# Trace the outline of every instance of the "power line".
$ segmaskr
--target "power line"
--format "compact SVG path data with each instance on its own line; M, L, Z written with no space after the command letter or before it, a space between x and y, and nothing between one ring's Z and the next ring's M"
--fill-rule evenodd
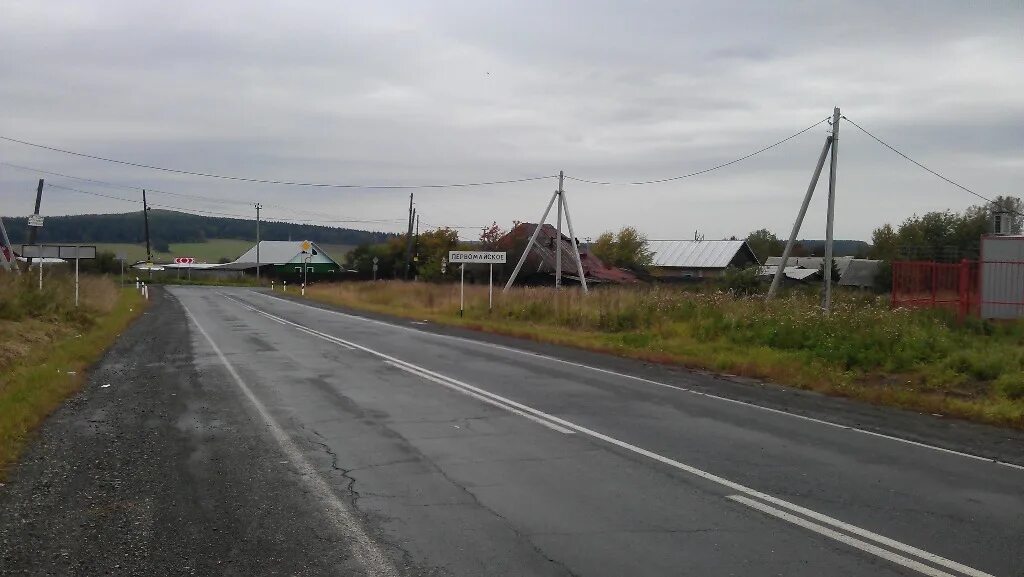
M113 187L140 191L144 189L148 192L223 204L248 205L249 201L242 201L226 199L194 194L167 191L154 188L123 184L61 173L7 162L0 161L0 165L22 170L99 184ZM295 209L288 206L270 203L262 203L267 207L277 208L294 214L319 215L323 213ZM319 221L317 222L379 222L383 223L400 222L396 219L368 220L353 219L355 220ZM75 191L87 194L99 194L82 191ZM129 200L118 197L109 197L114 199Z
M729 166L750 158L778 146L803 134L823 123L831 117L826 117L821 120L783 139L749 154L721 164L705 169L687 174L673 177L652 180L632 182L623 182L619 183L599 181L584 179L566 175L564 178L579 182L598 185L613 186L632 186L662 183L684 179L703 174Z
M543 176L504 180L477 182L441 184L395 185L373 185L318 183L284 180L275 180L223 175L169 168L103 157L63 149L17 139L0 135L0 139L19 144L80 157L124 165L186 175L254 183L312 187L355 189L429 189L452 188L496 185L518 183L554 178L556 176Z
M975 191L953 180L915 160L873 134L846 116L841 117L857 128L869 137L898 155L929 173L958 188L983 200L990 204L996 204L994 200L990 199ZM1018 216L1022 214L1009 207L999 207Z

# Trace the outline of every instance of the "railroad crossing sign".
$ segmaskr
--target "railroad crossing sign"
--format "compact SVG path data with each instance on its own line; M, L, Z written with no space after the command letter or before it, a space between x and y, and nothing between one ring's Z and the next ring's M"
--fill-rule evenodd
M195 257L176 257L174 260L175 264L188 264L190 265L195 263Z

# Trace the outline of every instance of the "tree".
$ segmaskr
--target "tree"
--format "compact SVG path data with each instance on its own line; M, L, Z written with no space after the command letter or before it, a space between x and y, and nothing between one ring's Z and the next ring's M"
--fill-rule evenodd
M635 228L626 226L616 233L608 232L602 233L592 245L591 252L607 264L640 272L650 266L653 261L653 254L647 246L647 238Z
M479 238L481 249L487 251L497 250L498 243L500 240L506 233L494 220L491 225L483 228Z
M1010 234L1021 234L1024 229L1024 203L1020 198L1007 196L998 196L993 199L993 209L1010 213L1011 221Z
M773 233L763 228L752 232L747 236L746 240L759 262L763 263L769 256L780 256L784 248L784 243Z
M416 265L418 275L421 279L429 281L437 281L455 278L457 267L448 266L445 274L441 272L442 259L446 259L450 250L458 250L459 241L457 231L449 228L441 228L420 234L417 254L418 258Z
M890 260L895 259L899 243L898 235L891 225L886 224L873 231L871 239L872 246L869 254L872 258L886 260Z

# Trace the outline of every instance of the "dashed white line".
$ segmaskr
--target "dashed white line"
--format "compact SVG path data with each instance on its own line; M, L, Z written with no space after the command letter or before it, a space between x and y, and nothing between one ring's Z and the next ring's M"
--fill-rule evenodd
M362 345L310 329L298 323L282 319L289 325L307 330L303 332L334 342L344 342L357 349L417 372L440 380L458 384L463 389L501 402L531 415L593 438L643 456L740 493L783 508L803 516L924 560L973 577L995 577L990 574L817 512L751 488L689 465L520 403ZM948 574L867 543L773 508L747 498L743 504L758 503L758 509L765 512L769 509L787 515L786 521L794 522L789 517L800 520L799 525L807 527L813 525L844 538L836 540L849 544L855 542L864 545L857 548L920 571L919 567L928 570L920 572L933 577L953 577ZM228 296L222 295L227 299L267 317L280 318ZM907 562L894 561L895 557Z
M524 350L497 344L450 335L445 335L415 328L386 322L313 306L259 292L253 291L253 293L276 301L364 322L412 332L440 339L452 340L480 347L494 349L532 357L547 361L585 369L660 387L672 389L781 415L836 428L889 440L1019 470L1024 470L1024 466L974 454L963 452L899 437L768 407L745 401L729 398L682 386L665 383L646 378Z

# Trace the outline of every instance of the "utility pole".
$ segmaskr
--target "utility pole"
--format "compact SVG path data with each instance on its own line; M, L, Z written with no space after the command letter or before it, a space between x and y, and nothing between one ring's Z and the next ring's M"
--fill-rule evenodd
M40 212L42 191L44 187L44 179L40 178L38 181L33 214L38 216ZM37 232L38 227L33 226L29 226L27 231L28 245L36 245ZM28 257L26 260L28 266L30 267L32 263L32 258Z
M792 251L817 184L826 158L832 145L832 136L828 135L826 139L818 160L799 212L784 250L778 269L775 274L767 295L766 300L772 299L777 290Z
M588 291L583 265L572 224L571 217L563 185L564 173L560 170L559 187L552 195L550 200L513 271L502 291L507 293L515 281L520 271L528 257L547 218L554 203L558 200L559 206L558 211L560 217L563 210L569 231L570 240L575 259L583 293L587 295ZM556 257L556 286L560 286L560 257ZM561 255L561 247L560 218L559 220L557 246L557 255Z
M260 211L262 207L260 203L256 203L254 206L256 210L256 275L257 283L259 283L260 275Z
M833 234L835 198L840 114L840 108L835 106L832 121L832 135L827 216L824 273L824 291L822 307L826 314L830 312L832 299L833 243L834 239Z
M561 288L562 282L562 266L561 259L562 255L561 234L563 211L562 193L563 194L564 171L559 171L559 183L557 193L558 197L557 204L557 219L555 249L555 286L556 290Z
M21 270L14 258L14 252L7 233L6 227L4 226L2 218L0 218L0 233L2 233L2 237L0 237L4 244L3 247L0 247L0 251L4 251L2 257L4 267L9 271L12 267L20 276Z
M146 192L143 188L142 193L144 209L143 211L144 215L144 230L146 246L147 263L152 263L152 257L150 243L148 212L149 210L146 198Z
M413 193L410 193L409 210L407 233L407 240L405 264L405 272L404 277L407 281L410 275L411 263L412 244L413 226L414 222Z

